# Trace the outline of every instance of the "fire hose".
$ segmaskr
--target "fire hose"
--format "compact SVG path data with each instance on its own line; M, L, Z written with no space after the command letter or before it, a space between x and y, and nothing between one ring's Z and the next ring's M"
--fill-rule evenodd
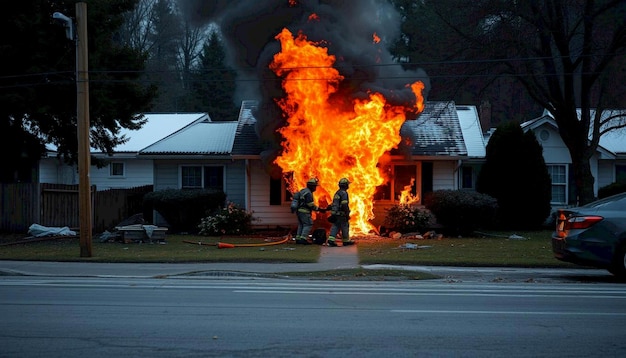
M211 243L204 243L200 241L183 240L184 243L206 246L216 246L220 249L226 248L245 247L256 247L269 246L281 244L286 243L290 239L291 235L287 235L283 240L270 242L258 243L227 243L223 242Z

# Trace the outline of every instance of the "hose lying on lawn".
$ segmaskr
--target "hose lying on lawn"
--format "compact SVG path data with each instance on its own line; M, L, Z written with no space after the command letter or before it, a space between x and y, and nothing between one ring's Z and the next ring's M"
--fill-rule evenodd
M257 243L239 243L237 244L220 242L214 243L204 243L200 241L183 240L184 243L207 246L216 246L221 249L224 248L247 247L256 247L276 245L286 243L290 239L291 235L287 235L283 240L271 242Z

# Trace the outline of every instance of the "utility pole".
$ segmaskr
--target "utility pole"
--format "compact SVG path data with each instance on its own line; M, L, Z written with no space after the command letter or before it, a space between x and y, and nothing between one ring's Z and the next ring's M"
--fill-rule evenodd
M79 181L79 217L80 257L92 257L92 213L90 179L90 148L89 89L88 68L87 5L83 1L75 4L77 28L76 34L73 20L60 12L54 12L52 18L65 28L67 38L76 43L76 62L77 112L78 161Z
M90 171L90 145L89 90L88 67L87 14L87 4L83 2L79 2L75 5L77 24L76 57L77 112L78 157L79 185L79 211L80 257L92 257L92 215L91 204Z

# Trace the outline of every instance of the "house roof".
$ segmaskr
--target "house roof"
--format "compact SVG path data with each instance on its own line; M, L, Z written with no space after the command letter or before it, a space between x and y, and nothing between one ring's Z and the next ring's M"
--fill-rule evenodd
M464 138L455 104L453 101L430 101L425 104L424 111L414 120L407 120L403 125L401 129L401 134L403 138L408 138L413 145L410 150L411 155L420 156L468 156L468 150L465 144ZM468 132L471 131L471 127L467 127ZM472 146L472 151L478 150Z
M601 137L599 143L599 151L607 151L614 155L626 155L626 128L621 128L604 134ZM558 126L551 113L544 111L543 115L537 118L525 122L519 125L525 130L534 129L545 124L558 128ZM592 110L591 115L593 116L595 111ZM580 116L580 109L577 111Z
M162 139L196 121L209 119L208 113L148 113L143 115L145 115L146 123L138 130L132 130L124 129L119 133L130 139L125 143L121 144L114 148L114 152L138 152L144 148Z
M459 119L459 122L467 150L468 157L473 157L484 158L486 155L486 146L485 139L479 118L478 112L476 106L457 106L457 115Z
M136 130L132 130L125 128L121 128L118 137L124 137L129 140L124 143L119 145L114 148L114 153L136 153L148 146L162 139L188 125L198 120L209 119L208 113L146 113L143 118L145 122L141 128ZM45 146L50 151L56 151L57 147L50 143ZM92 153L102 153L92 147L91 149Z
M217 155L230 154L232 150L237 126L237 122L233 121L225 122L211 122L209 118L193 123L157 142L141 150L140 154L179 154L202 155Z
M238 122L234 144L232 150L232 155L256 155L261 153L263 149L262 148L255 128L256 120L254 113L258 106L258 102L253 100L244 100L242 103L239 115Z

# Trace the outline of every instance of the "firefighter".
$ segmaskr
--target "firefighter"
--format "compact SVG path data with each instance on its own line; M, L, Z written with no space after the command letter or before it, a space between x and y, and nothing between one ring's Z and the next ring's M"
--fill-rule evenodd
M313 224L312 211L318 211L323 212L326 210L320 208L315 204L313 195L318 185L318 178L312 178L307 181L306 187L300 190L299 195L300 199L297 211L296 210L298 221L298 227L295 239L296 239L296 244L303 244L307 245L312 243L309 237Z
M334 247L338 246L336 242L336 235L341 231L341 235L343 246L347 246L355 244L355 241L349 239L349 221L350 217L349 198L347 191L350 183L347 178L341 178L338 183L339 188L334 195L330 213L337 219L332 224L327 243L328 246Z

